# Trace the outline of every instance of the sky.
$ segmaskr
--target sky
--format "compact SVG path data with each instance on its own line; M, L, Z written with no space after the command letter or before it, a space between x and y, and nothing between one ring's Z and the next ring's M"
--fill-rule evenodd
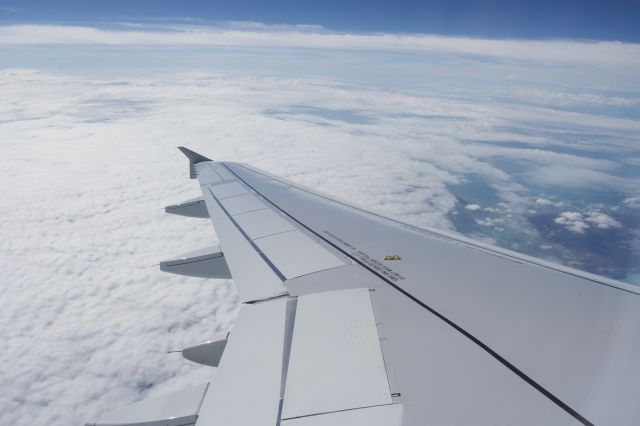
M640 286L640 48L634 3L539 2L534 9L522 2L304 3L187 2L12 2L1 1L0 16L0 198L0 246L2 251L0 389L0 424L82 425L108 410L215 378L215 369L190 363L169 352L205 340L232 327L239 303L232 281L171 276L157 270L159 261L218 242L209 221L164 215L163 206L200 195L176 146L184 145L217 160L241 161L412 224L442 229Z
M210 22L251 21L269 24L314 25L345 31L373 31L403 33L424 33L475 37L539 39L544 38L570 38L640 42L640 29L637 24L640 13L640 6L637 1L629 0L602 1L596 0L539 0L535 1L509 0L414 0L410 1L358 0L340 0L312 1L281 0L273 1L242 0L228 1L186 0L178 2L166 0L140 0L132 1L120 0L95 2L24 0L18 2L3 0L0 4L0 16L4 22L25 22L108 23L113 21L166 19Z

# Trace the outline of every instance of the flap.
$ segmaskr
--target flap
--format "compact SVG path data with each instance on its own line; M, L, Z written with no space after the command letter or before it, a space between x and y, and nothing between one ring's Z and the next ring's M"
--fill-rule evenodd
M282 419L392 403L391 396L370 297L368 288L319 293L303 296L298 298L283 408Z
M198 420L198 425L207 426L217 425L232 426L273 426L277 423L281 390L281 380L285 339L285 327L287 312L287 300L282 298L263 303L242 305L236 322L228 338L228 342L216 374L216 383L204 399Z

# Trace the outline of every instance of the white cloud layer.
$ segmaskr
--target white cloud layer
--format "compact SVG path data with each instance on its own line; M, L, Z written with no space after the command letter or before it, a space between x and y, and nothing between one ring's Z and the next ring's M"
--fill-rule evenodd
M167 74L148 78L101 80L25 70L0 70L0 197L0 243L3 255L0 326L4 346L0 354L0 424L62 425L81 424L108 410L148 396L211 379L212 369L196 367L166 351L207 339L230 326L236 311L236 295L230 282L183 278L162 274L153 265L168 256L217 243L209 221L164 216L162 206L198 195L197 187L187 179L186 161L174 147L183 144L215 159L243 161L306 185L419 225L452 229L451 216L459 203L451 188L469 188L466 205L478 222L498 233L511 228L540 247L539 233L524 218L538 200L548 200L538 191L570 191L576 175L598 174L580 188L610 192L612 180L631 200L640 184L625 162L637 150L640 125L636 120L528 104L517 93L498 101L485 93L456 94L435 92L406 93L316 79L259 78L202 73ZM555 221L576 232L619 227L622 223L599 209L563 212ZM531 177L539 170L547 171L531 196ZM485 240L500 234L484 234Z
M515 40L500 40L442 36L423 34L349 33L333 31L314 26L272 26L248 23L241 25L236 23L216 26L195 25L154 25L130 24L107 28L71 25L24 24L0 26L0 45L49 45L56 44L85 45L129 45L248 47L292 48L346 50L375 50L395 52L473 55L516 60L535 61L540 64L565 63L636 66L640 66L640 45L631 43L596 41L551 40L547 41Z

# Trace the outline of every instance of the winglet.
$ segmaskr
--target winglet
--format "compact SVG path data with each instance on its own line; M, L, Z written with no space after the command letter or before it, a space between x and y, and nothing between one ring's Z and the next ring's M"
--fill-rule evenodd
M184 147L181 146L177 148L189 159L190 178L194 180L197 176L194 165L199 163L209 161L213 161L208 158Z

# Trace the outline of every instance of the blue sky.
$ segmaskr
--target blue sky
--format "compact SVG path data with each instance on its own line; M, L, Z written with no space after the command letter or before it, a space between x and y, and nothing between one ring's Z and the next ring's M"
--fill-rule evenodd
M265 2L257 0L212 0L152 1L146 0L76 1L0 0L0 23L93 23L133 20L190 18L206 21L252 21L270 24L313 24L337 30L354 31L413 32L476 37L536 39L547 38L572 38L600 40L640 41L640 2L631 0L605 1L581 0L542 0L532 1L510 0L430 0L422 1L338 0L308 1L282 0Z

